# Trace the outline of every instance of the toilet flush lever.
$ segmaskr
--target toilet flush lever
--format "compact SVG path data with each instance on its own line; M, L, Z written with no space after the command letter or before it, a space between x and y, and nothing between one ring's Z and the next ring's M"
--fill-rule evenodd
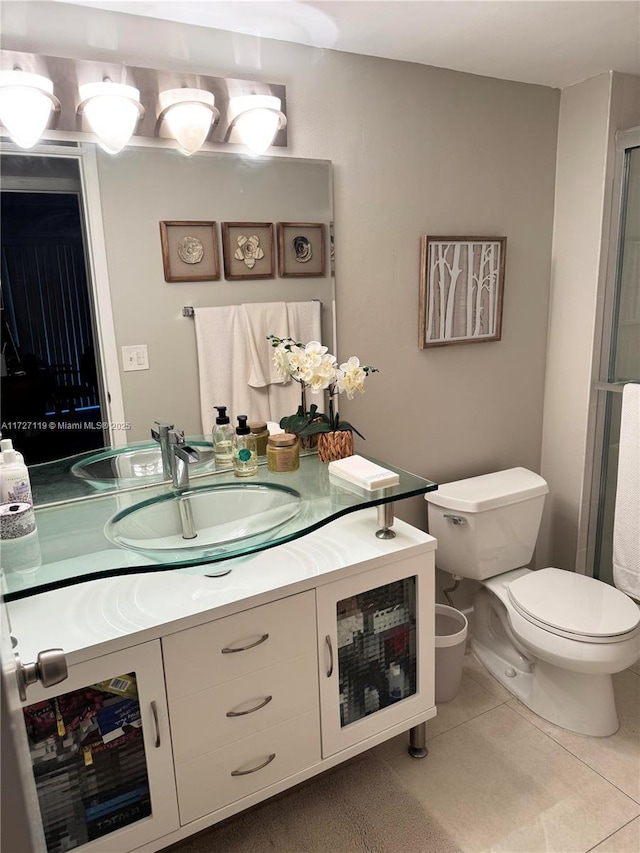
M456 515L450 514L443 514L444 518L449 520L455 525L465 524L466 520L464 517Z

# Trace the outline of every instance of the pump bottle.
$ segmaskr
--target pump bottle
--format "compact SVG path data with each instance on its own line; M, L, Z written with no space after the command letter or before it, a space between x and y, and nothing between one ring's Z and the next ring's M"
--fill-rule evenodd
M226 406L214 406L218 412L212 432L212 440L214 451L215 462L220 465L228 465L232 464L234 440L234 430L230 422Z
M248 416L244 415L237 416L238 425L235 431L233 454L233 459L234 475L237 477L248 477L257 475L258 467L256 437L251 432L250 428L247 423Z
M0 469L0 492L3 503L14 502L33 504L30 481L27 467L18 457L17 453L12 446L2 450L3 463ZM7 441L10 446L11 440L2 440L3 445Z
M0 439L0 464L2 464L2 457L1 453L5 450L15 450L16 458L20 463L24 463L24 459L23 454L13 448L12 439Z

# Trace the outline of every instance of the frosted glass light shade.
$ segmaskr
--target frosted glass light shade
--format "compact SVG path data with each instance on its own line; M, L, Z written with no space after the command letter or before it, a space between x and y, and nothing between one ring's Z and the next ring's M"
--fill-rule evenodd
M54 107L53 82L44 76L18 70L0 71L0 120L15 143L22 148L31 148L38 142L49 121L51 112Z
M231 98L229 108L230 118L234 123L243 142L254 154L263 154L272 143L279 129L284 126L286 120L280 111L281 107L281 100L275 96L263 95L245 95Z
M159 95L160 108L163 114L163 119L171 135L177 141L181 151L188 156L199 150L206 140L213 122L218 117L218 112L215 108L215 97L211 92L199 89L182 88L162 91Z
M79 90L82 110L92 130L98 138L100 146L110 154L115 154L122 150L132 136L141 115L140 96L139 90L129 85L106 81L80 85Z

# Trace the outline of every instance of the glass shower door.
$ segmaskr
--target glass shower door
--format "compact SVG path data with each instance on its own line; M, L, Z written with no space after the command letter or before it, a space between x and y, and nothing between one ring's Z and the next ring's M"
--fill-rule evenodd
M603 408L602 453L598 491L594 564L594 577L612 584L612 560L613 526L618 466L618 450L621 416L622 392L625 382L640 382L640 147L630 147L624 152L623 183L618 252L611 318L610 343L603 371L604 381L597 386L603 400L599 401Z

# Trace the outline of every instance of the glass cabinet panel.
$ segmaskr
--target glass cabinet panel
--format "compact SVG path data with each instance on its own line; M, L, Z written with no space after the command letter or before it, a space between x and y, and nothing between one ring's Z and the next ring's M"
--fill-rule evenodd
M151 815L151 801L136 672L129 673L29 705L23 710L48 853L62 853L122 828Z
M416 577L409 577L361 593L337 602L336 610L337 622L338 674L341 728L415 694L417 690L416 617Z

